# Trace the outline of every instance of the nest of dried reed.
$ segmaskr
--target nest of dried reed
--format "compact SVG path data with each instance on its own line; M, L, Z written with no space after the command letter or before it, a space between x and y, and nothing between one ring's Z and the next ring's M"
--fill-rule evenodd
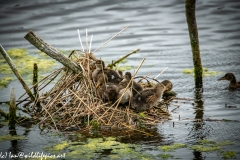
M81 67L81 72L77 74L65 67L56 70L43 79L34 86L36 91L35 96L35 101L32 105L28 105L32 102L25 104L25 106L30 106L28 109L28 113L36 120L41 128L51 128L62 131L70 130L87 131L92 129L96 130L103 129L125 130L127 129L142 132L139 128L149 128L149 126L153 126L162 121L168 119L169 115L167 107L171 99L169 100L160 102L156 107L155 105L151 112L146 112L138 113L130 108L129 105L121 106L118 101L114 102L104 102L99 96L95 85L91 79L91 73L93 70L89 64L93 61L97 60L93 54L96 51L128 27L127 26L97 49L91 54L87 44L85 53L82 45L79 30L79 39L82 47L82 51L73 51L69 56L69 58ZM48 91L44 93L42 90L47 88L52 81L57 81L53 87ZM141 66L144 60L143 60L132 77L134 77ZM136 50L121 58L123 59L139 50ZM148 75L141 78L143 79L148 79ZM19 102L26 101L29 97ZM122 61L120 59L116 62ZM40 91L42 95L39 95ZM86 41L87 43L87 36Z
M99 96L95 86L90 77L93 68L90 67L90 62L96 60L92 53L79 55L76 51L73 51L69 58L73 60L81 66L82 70L81 74L76 74L65 68L61 68L56 70L39 82L39 91L47 87L49 83L56 79L56 77L60 77L52 88L48 91L39 95L35 102L31 107L30 112L35 119L37 119L41 128L53 128L60 131L75 130L83 131L87 129L91 129L110 128L138 130L142 127L152 126L169 117L169 114L164 103L159 103L159 105L154 108L154 112L148 113L149 112L138 113L126 106L122 106L115 102L104 102Z

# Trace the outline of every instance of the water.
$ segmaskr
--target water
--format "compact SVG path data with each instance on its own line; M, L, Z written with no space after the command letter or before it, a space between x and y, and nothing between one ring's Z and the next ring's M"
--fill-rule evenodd
M78 38L77 29L81 32L82 40L85 45L85 30L88 29L88 41L93 33L92 51L94 50L126 26L131 26L94 54L99 58L111 61L120 57L140 47L140 51L137 54L131 55L128 59L127 65L138 66L143 58L147 58L139 71L137 75L147 75L151 70L153 78L166 67L169 67L159 78L160 80L167 79L171 80L174 85L173 90L178 93L178 97L183 98L189 98L193 99L197 96L194 90L194 83L192 75L187 75L182 73L183 69L188 68L193 68L191 49L185 15L184 0L178 0L159 1L129 0L120 1L112 0L92 0L88 1L64 0L20 1L21 0L9 1L1 1L0 2L0 43L5 49L18 48L26 48L29 50L36 50L24 37L30 29L33 31L45 41L56 48L67 50L81 49ZM192 144L202 138L207 138L220 141L225 140L239 141L240 101L240 90L232 92L225 89L229 82L216 80L222 76L227 72L233 72L238 79L240 78L240 10L240 1L234 0L229 1L225 0L211 0L207 1L197 1L196 6L196 13L202 62L203 67L213 71L222 72L214 76L208 76L203 78L203 92L201 95L202 104L196 103L192 106L193 101L183 100L175 101L180 107L173 112L172 120L158 126L159 134L164 138L158 141L145 141L144 143L151 147L151 144L170 144L176 142ZM8 101L10 86L16 87L18 97L24 91L18 82L14 81L6 88L0 90L0 101ZM234 122L212 121L206 121L198 126L197 122L192 121L196 118L223 120L221 119L234 120ZM193 153L189 151L184 150L175 154L187 153L185 158L193 159ZM206 159L218 156L203 153L202 157L206 156ZM172 110L177 106L171 106L168 110ZM228 108L224 106L236 106L233 108ZM134 142L141 144L141 140ZM239 151L236 156L240 157ZM28 148L26 145L22 148ZM9 147L7 145L4 150Z

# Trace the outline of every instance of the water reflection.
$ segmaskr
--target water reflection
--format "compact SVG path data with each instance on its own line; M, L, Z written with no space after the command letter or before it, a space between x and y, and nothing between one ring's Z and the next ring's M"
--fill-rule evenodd
M195 107L194 105L195 113L195 120L193 124L193 130L192 128L193 134L198 134L193 136L197 138L204 139L205 137L205 135L204 134L200 135L199 136L199 131L204 131L203 129L204 123L202 120L203 120L204 109L203 92L203 88L195 88L194 95L195 93ZM202 153L198 151L193 151L194 159L195 160L202 160ZM200 132L201 133L203 132Z

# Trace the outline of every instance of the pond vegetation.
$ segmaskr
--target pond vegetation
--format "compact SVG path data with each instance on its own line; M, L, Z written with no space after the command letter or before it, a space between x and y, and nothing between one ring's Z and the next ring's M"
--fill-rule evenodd
M0 141L8 141L17 140L21 140L25 138L25 136L16 135L12 135L8 134L6 135L1 135L0 137Z
M213 71L211 71L207 68L203 68L203 74L202 72L203 76L214 76L220 74L221 74L221 72ZM188 74L193 75L194 73L194 69L185 68L182 72L185 74Z
M47 54L40 54L38 53L39 56L35 56L31 54L29 54L27 50L23 48L15 48L7 50L7 52L16 66L20 74L21 75L24 76L25 80L28 82L31 82L32 80L33 64L36 63L38 64L39 72L43 74L49 72L53 70L56 65L57 67L58 63L54 60L47 58L49 57L43 56ZM11 69L3 57L1 55L0 64L0 74L6 75L6 76L0 79L0 89L7 86L10 82L14 80L15 78ZM26 76L23 75L28 75Z

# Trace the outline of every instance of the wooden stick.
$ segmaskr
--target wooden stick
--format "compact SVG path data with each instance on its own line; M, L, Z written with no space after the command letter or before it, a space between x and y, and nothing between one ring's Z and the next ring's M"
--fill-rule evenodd
M16 76L22 85L23 87L26 91L26 92L30 98L32 102L36 99L35 98L30 90L22 78L17 69L15 65L12 61L12 60L5 50L0 43L0 51L3 56L12 70L13 72Z
M107 68L108 67L111 68L118 63L125 59L132 54L133 54L139 51L141 49L137 49L135 50L120 58L116 61L112 62L114 63L108 64Z
M45 42L37 36L34 32L30 30L25 36L24 38L30 42L33 45L40 50L48 55L62 64L66 67L70 69L74 72L76 73L80 73L82 71L81 67L64 55L59 51Z

